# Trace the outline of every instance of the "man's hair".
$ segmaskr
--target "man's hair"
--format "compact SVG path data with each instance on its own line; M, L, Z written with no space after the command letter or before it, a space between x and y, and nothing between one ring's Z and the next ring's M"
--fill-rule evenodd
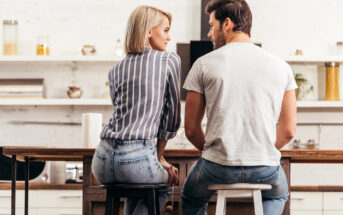
M248 34L250 36L251 29L252 23L252 15L249 7L246 1L244 0L212 0L207 4L205 9L206 13L211 14L214 10L215 14L215 18L220 21L221 27L226 18L230 18L231 20L235 25L233 29L234 33L236 31L241 31Z
M143 53L146 44L148 40L148 36L149 32L152 28L160 23L163 17L167 17L170 25L172 17L170 13L164 11L154 7L148 6L139 6L132 12L130 16L127 24L125 40L124 45L125 43L125 53Z

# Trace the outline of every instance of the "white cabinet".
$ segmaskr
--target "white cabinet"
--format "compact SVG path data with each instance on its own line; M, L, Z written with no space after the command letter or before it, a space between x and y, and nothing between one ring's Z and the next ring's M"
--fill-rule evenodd
M323 202L324 210L342 210L343 212L343 192L325 192L323 193L323 197L324 201Z
M291 199L291 210L320 210L320 212L323 208L322 203L322 192L293 192L292 191L290 201Z
M291 210L291 215L323 215L322 212L322 210Z
M29 190L29 214L32 215L82 215L82 190ZM11 215L11 190L0 190L0 215ZM24 215L24 190L16 190L16 214L20 215Z
M9 190L0 190L0 209L10 209L11 207L11 191ZM38 195L38 191L34 190L33 190L29 192L29 208L37 208L38 206L38 201L37 197ZM17 209L24 208L24 190L17 190L16 193L16 207Z
M39 208L82 208L82 190L40 190L38 196L39 204Z
M335 211L333 211L325 210L323 214L324 215L343 215L343 210Z

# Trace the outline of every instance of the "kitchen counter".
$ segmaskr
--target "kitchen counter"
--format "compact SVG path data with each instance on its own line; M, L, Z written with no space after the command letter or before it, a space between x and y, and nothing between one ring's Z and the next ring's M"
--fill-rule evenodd
M83 189L83 214L100 214L103 209L103 203L105 200L105 190L101 190L97 187L98 183L91 174L91 163L93 154L95 149L87 148L45 148L23 147L3 147L2 150L3 155L17 157L15 158L30 161L39 161L52 160L56 161L60 160L69 161L83 161L84 178L82 187ZM287 177L289 182L290 170L290 163L343 163L343 150L282 150L282 156L281 163L285 171ZM202 154L197 150L188 150L169 149L165 151L165 158L172 164L179 168L179 184L174 187L174 192L175 210L179 215L181 207L180 203L181 199L180 194L184 182L191 166L198 158ZM243 213L237 212L250 206L245 203L247 202L241 204L237 202L234 204L229 204L228 211L234 214L251 214L251 211L247 210ZM289 215L290 212L289 200L286 204L283 215ZM78 185L56 185L55 188L67 186L76 188ZM215 206L216 197L213 197L210 201L210 206ZM310 189L322 189L318 186L317 188L313 187ZM37 185L31 185L30 189L33 188ZM43 185L43 186L48 187L52 185ZM331 187L331 189L335 189L337 187Z

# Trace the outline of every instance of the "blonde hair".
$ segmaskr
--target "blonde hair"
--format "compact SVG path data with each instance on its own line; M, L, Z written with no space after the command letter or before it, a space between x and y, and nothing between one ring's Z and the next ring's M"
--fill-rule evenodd
M166 12L154 7L148 6L139 6L132 12L130 16L127 24L125 40L124 44L126 53L143 53L146 44L148 40L149 31L155 26L159 24L163 16L168 18L170 25L172 17L170 13Z

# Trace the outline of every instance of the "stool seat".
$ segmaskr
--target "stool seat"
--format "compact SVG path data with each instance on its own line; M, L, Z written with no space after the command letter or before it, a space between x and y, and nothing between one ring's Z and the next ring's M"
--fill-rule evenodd
M136 197L144 198L146 202L148 207L148 211L149 215L160 215L159 206L159 191L162 189L167 189L169 185L165 184L107 184L98 186L102 189L106 189L107 193L106 194L106 208L105 215L111 215L115 214L119 215L120 197L129 197L138 198Z
M268 190L272 188L273 187L269 184L259 184L241 183L236 183L234 184L217 184L209 185L208 188L210 190Z
M217 190L218 192L216 208L216 215L225 215L226 211L226 198L240 198L253 197L254 201L254 203L255 215L263 215L263 210L262 201L261 190L268 190L272 188L273 187L269 184L259 184L241 183L238 183L234 184L217 184L209 185L208 188L210 190Z

